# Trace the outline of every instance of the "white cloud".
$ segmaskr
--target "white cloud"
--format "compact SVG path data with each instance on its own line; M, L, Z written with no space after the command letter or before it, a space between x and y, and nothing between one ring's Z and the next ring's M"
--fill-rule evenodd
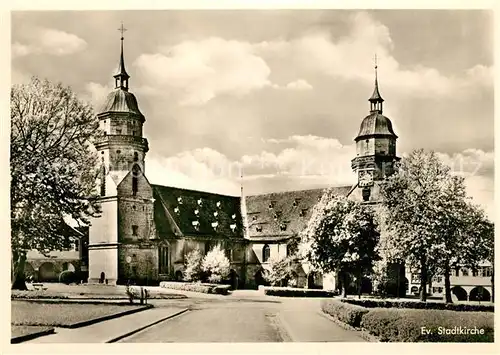
M210 148L202 148L180 153L172 157L166 158L152 155L148 155L146 159L146 175L151 183L190 189L233 195L239 195L240 191L239 179L240 173L238 162L232 162L222 154Z
M186 41L171 47L162 49L159 53L141 55L135 63L148 85L156 87L158 91L174 91L180 94L183 104L192 105L203 104L219 95L243 95L255 90L271 85L269 78L271 70L263 59L253 53L253 46L249 43L211 37L200 41Z
M336 139L307 135L309 136L292 136L285 139L270 139L265 142L273 144L285 144L290 147L285 147L277 153L273 153L266 151L261 152L260 154L243 156L241 160L245 176L256 174L273 174L280 177L284 175L305 178L315 178L321 180L324 184L341 185L354 183L354 175L350 167L350 161L355 155L355 146L351 145L347 146L343 145Z
M12 47L12 55L14 58L31 54L49 54L59 56L67 55L84 50L87 46L87 42L79 37L73 34L58 30L45 28L32 28L26 36L26 40L28 43L15 42Z
M296 71L300 69L349 80L361 80L372 86L374 78L374 54L377 53L379 77L384 91L398 92L402 90L407 94L411 94L427 97L437 95L449 96L468 93L473 85L493 85L493 75L492 68L479 65L468 70L461 76L446 76L435 69L423 66L403 67L392 54L394 45L388 28L367 13L361 12L352 16L350 30L347 35L334 40L329 32L320 31L287 41L280 40L263 42L254 46L257 52L265 58L279 54L282 58L289 58L297 66Z
M291 82L286 85L286 88L292 90L309 90L313 89L312 85L307 82L308 81L301 79L297 79L299 80L293 81Z
M447 165L451 167L453 173L461 175L466 177L480 175L493 175L494 165L494 152L492 151L486 152L479 149L474 149L470 148L458 153L451 154L437 153L440 159Z
M90 82L85 84L86 95L85 99L89 100L97 111L100 108L107 96L113 89L110 85L104 85L94 82Z
M12 50L11 53L13 58L25 56L30 54L33 52L33 48L29 46L22 44L18 42L14 42L12 46Z

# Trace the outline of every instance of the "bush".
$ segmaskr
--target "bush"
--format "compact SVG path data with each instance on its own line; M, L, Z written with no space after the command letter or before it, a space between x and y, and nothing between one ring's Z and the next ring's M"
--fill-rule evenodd
M77 281L77 277L75 273L76 272L66 270L66 271L61 272L59 275L59 282L66 284L74 283Z
M229 285L208 284L204 283L194 283L172 282L160 282L160 287L171 289L187 291L204 293L209 294L214 294L227 295L229 292L231 286Z
M269 267L266 271L264 275L264 279L272 286L284 286L287 281L297 282L294 279L294 264L297 258L293 257L287 257L285 258L271 258L269 263Z
M326 290L316 289L308 289L285 287L270 287L267 286L263 287L265 295L273 296L288 297L331 297L335 296L335 292Z
M217 246L207 253L207 255L203 258L202 265L202 270L207 274L209 283L220 283L225 280L226 280L229 275L230 271L230 262L223 250L219 247L221 246Z
M186 281L198 281L202 279L202 267L203 255L197 248L187 254L186 258L186 262L185 269L183 273L183 279Z
M341 321L351 326L356 327L360 327L363 316L370 311L366 308L359 306L341 302L336 299L332 300L325 300L321 303L321 307L324 312Z
M448 304L440 302L425 302L415 301L393 300L367 299L341 299L342 302L353 304L368 308L402 308L407 309L448 310L464 312L494 312L494 305L461 304Z
M444 310L391 309L373 309L363 315L361 319L361 327L380 339L385 342L493 342L493 336L494 330L493 326L494 320L494 315L489 313L481 312L470 312L466 313ZM460 334L460 328L484 330L484 334ZM443 333L444 329L459 334L449 334ZM355 307L360 307L353 305L349 305ZM349 303L341 303L346 305Z

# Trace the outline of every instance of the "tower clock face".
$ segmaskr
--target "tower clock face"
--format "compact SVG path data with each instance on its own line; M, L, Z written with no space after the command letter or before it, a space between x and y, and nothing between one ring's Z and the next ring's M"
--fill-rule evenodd
M373 185L373 170L371 169L369 170L359 170L358 175L358 183L360 187L365 187Z

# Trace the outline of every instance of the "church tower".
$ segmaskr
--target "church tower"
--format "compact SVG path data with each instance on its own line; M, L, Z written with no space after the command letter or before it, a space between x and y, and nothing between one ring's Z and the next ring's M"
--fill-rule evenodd
M118 71L114 76L115 89L107 97L101 109L97 115L99 119L101 128L104 132L104 136L94 145L99 153L103 168L100 188L101 196L107 196L115 194L110 183L110 178L116 187L128 173L134 168L139 168L144 174L145 170L144 160L148 149L148 142L142 135L145 118L139 109L136 98L129 90L129 81L130 77L126 71L125 67L123 47L123 34L125 30L122 25L121 48Z
M92 220L89 230L89 273L88 282L114 284L130 278L140 272L136 264L147 250L147 258L151 259L153 252L149 242L155 235L153 219L153 196L152 189L144 174L145 168L145 155L148 150L148 142L142 135L145 118L139 109L136 98L129 90L129 76L125 68L123 45L123 33L125 29L121 26L121 47L118 72L113 76L115 87L107 96L101 109L97 114L103 134L94 144L101 161L101 172L98 182L101 211L100 216ZM148 244L147 248L143 248L143 244Z
M369 99L370 105L370 113L362 121L358 135L355 139L356 145L356 156L351 162L352 169L358 174L358 187L362 189L363 201L372 201L376 200L377 181L378 183L394 171L394 163L400 159L396 155L396 140L398 138L394 132L390 119L383 115L383 104L384 100L379 92L377 72L377 65L375 65L375 85L373 93Z

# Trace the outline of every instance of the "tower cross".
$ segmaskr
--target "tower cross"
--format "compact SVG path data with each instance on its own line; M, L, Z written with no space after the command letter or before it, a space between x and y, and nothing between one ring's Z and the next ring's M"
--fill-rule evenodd
M125 31L127 31L126 27L125 29L122 22L120 29L119 27L119 29L118 29L121 33L121 40L125 39L124 38L123 35Z

